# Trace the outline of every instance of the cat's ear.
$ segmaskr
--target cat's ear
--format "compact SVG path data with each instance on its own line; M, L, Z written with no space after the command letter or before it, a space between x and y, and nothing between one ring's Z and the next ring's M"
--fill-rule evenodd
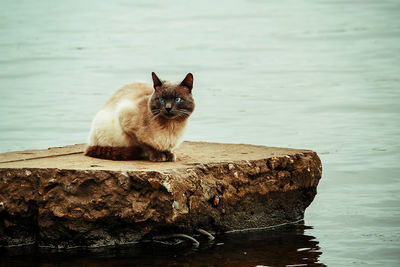
M158 89L155 87L160 87L162 86L162 82L161 81L154 72L152 72L152 76L153 84L154 89Z
M183 86L187 87L191 92L193 85L193 75L190 73L189 72L181 83L180 85Z

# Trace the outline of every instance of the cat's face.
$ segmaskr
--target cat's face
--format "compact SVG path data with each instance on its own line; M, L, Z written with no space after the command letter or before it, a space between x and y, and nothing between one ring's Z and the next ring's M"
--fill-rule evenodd
M195 106L194 104L194 100L191 93L193 84L193 75L190 73L186 75L185 79L181 82L175 82L161 81L153 71L152 76L155 90L151 98L150 103L150 109L154 116L160 116L165 119L172 120L183 120L189 117L193 111Z

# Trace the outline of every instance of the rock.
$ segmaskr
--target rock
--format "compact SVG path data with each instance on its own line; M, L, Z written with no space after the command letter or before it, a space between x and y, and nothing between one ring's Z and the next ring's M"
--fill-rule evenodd
M177 162L156 163L145 161L115 161L92 158L83 155L84 145L79 145L43 150L4 153L0 155L0 246L5 246L35 243L41 246L67 247L76 246L96 246L122 244L138 241L149 236L169 233L174 234L190 234L201 228L210 232L221 232L253 228L262 228L303 219L305 210L315 197L318 183L321 177L321 161L314 151L258 146L192 142L184 142L176 152Z

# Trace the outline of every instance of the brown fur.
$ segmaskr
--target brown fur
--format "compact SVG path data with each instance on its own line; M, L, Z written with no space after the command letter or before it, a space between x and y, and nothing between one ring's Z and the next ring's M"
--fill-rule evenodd
M130 160L139 159L143 158L143 150L139 147L122 147L100 146L89 146L86 150L85 155L98 158L116 160Z

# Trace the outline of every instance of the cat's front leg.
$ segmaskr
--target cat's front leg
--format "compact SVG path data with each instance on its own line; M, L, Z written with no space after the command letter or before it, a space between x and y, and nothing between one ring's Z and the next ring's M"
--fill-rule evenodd
M175 162L176 160L176 155L171 151L164 151L165 154L167 158L167 161L171 162Z
M144 144L143 143L142 148L143 150L148 157L150 161L157 162L172 162L176 160L176 158L175 154L171 151L160 151L148 145Z
M176 157L174 153L170 151L164 151L152 150L148 155L150 161L157 162L174 162L176 159Z

